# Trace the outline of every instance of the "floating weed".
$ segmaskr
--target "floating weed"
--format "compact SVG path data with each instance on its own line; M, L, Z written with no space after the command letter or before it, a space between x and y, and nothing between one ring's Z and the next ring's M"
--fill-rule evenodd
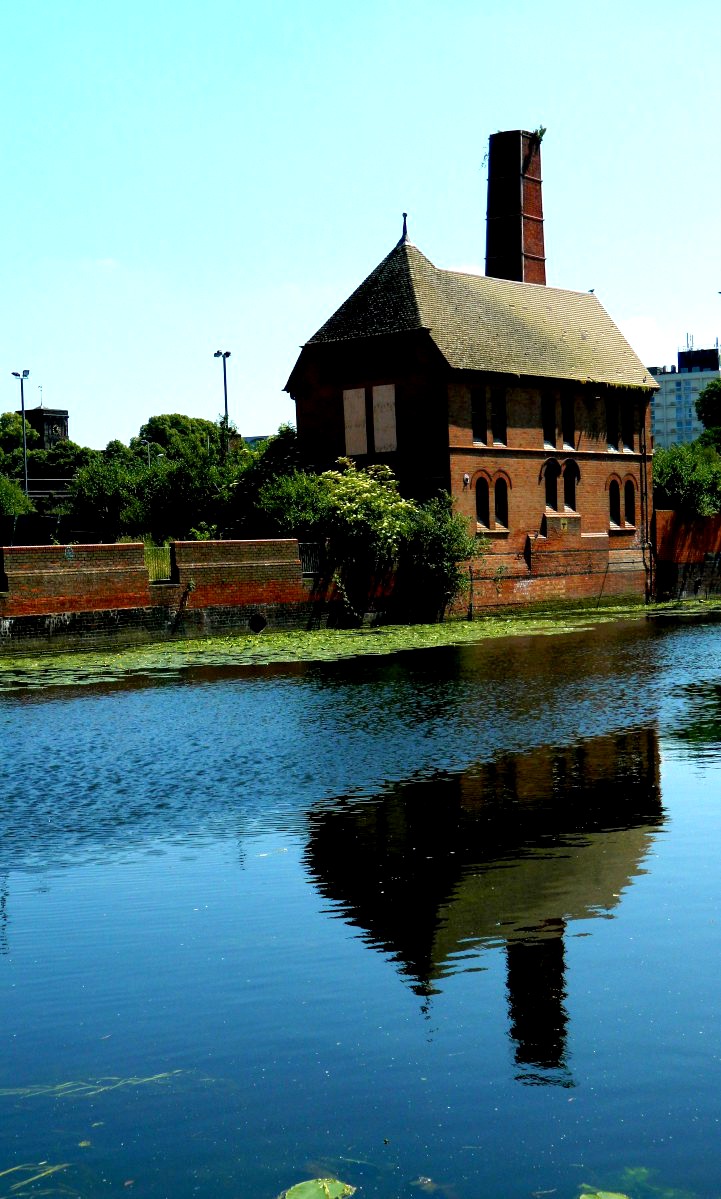
M57 686L84 686L118 683L145 676L172 679L191 669L216 667L239 669L309 662L331 661L363 656L392 654L405 651L468 644L500 637L539 635L563 635L613 621L643 618L650 615L706 615L715 610L711 604L687 605L619 605L602 609L490 616L473 621L457 621L428 625L389 625L359 629L332 629L239 635L134 646L121 649L24 656L0 655L0 691L34 690Z
M135 1077L124 1078L113 1076L107 1076L90 1080L74 1080L56 1084L36 1084L28 1087L10 1088L0 1088L0 1097L32 1098L39 1097L64 1098L69 1097L93 1097L100 1094L128 1087L134 1087L152 1084L162 1085L184 1072L180 1070L159 1073L148 1077Z
M11 1167L0 1172L0 1179L6 1179L7 1183L0 1183L1 1187L10 1186L0 1193L0 1199L9 1199L13 1197L18 1199L25 1194L36 1196L64 1193L76 1194L68 1188L63 1186L56 1186L38 1188L34 1184L43 1181L68 1169L70 1163L51 1164L47 1162L25 1163ZM10 1176L16 1176L11 1183Z
M602 1190L586 1183L581 1185L579 1199L695 1199L694 1192L665 1186L656 1181L656 1172L646 1167L626 1167L613 1181L624 1190L612 1191Z
M342 1199L355 1193L356 1188L332 1178L318 1178L299 1183L287 1190L282 1192L278 1199Z

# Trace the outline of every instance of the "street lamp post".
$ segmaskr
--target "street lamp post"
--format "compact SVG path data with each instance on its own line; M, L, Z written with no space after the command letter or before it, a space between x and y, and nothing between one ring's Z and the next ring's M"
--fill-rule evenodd
M228 424L229 426L228 411L227 380L226 364L227 360L231 355L229 351L222 352L219 350L214 353L214 358L221 358L223 367L224 405L224 422L222 447L223 457L227 456L228 442Z
M13 376L19 379L20 383L21 399L22 432L23 452L24 490L26 498L28 494L28 476L27 453L26 425L24 395L24 382L29 376L29 370L25 370L21 372L12 372Z

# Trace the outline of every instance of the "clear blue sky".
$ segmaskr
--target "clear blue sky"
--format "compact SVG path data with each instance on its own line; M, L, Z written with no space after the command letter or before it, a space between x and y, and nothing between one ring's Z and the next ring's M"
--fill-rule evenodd
M13 370L31 369L25 400L68 409L73 439L100 447L116 436L126 441L151 414L175 411L216 419L222 408L222 371L212 352L229 349L229 415L245 435L271 431L295 414L283 388L300 346L393 247L407 209L411 238L438 267L483 270L487 138L497 129L548 127L542 150L548 283L580 290L592 288L647 364L671 363L689 332L698 346L713 344L721 331L721 156L719 149L721 4L716 0L587 3L546 0L394 0L264 0L1 0L0 140L3 164L0 222L4 284L0 306L0 412L20 406Z

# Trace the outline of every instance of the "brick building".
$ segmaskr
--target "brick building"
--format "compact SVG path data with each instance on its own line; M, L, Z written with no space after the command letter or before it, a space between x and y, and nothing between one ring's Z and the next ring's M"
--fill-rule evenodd
M494 135L490 141L486 276L439 269L409 240L405 219L401 241L303 348L286 387L296 402L298 436L306 453L323 468L345 454L362 464L384 461L396 472L403 494L423 498L445 489L485 542L484 562L476 573L477 599L484 604L528 602L537 599L648 593L650 582L647 548L650 513L650 398L658 386L593 294L546 287L539 135L515 130Z

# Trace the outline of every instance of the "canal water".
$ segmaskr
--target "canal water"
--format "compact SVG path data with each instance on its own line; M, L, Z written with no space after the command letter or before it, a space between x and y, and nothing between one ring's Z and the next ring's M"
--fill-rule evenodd
M638 1199L717 1199L721 1174L721 627L648 622L367 658L248 671L192 669L176 679L145 677L123 685L10 689L0 702L0 1199L31 1195L126 1196L147 1199L271 1199L301 1179L333 1175L358 1188L359 1197L462 1199L576 1199L584 1189L620 1190Z

